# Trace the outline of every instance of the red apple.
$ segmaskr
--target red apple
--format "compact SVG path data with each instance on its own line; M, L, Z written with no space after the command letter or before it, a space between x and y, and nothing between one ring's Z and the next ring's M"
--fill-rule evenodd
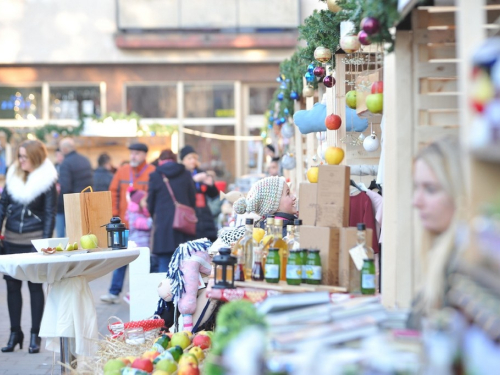
M199 375L200 373L199 369L191 364L188 364L184 366L179 368L178 373L178 375Z
M377 81L372 84L371 91L372 94L383 93L383 81Z
M150 373L153 372L154 368L152 363L151 360L147 359L144 359L138 358L134 360L131 367L134 368Z
M335 130L339 129L342 123L342 121L341 117L335 114L330 114L332 115L327 116L325 120L325 124L328 130Z
M193 346L198 347L199 347L202 349L208 349L211 345L211 340L209 336L203 335L196 335L194 339L193 340Z
M371 94L366 97L366 101L365 102L368 110L373 113L375 114L382 113L383 109L383 94L379 93L375 94Z

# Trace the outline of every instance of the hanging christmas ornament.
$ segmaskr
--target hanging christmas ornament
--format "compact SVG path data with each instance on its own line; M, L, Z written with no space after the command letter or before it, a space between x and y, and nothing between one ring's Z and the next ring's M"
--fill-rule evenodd
M338 5L337 4L337 0L327 0L327 6L329 10L330 11L334 13L335 13L339 12L342 8Z
M363 30L361 30L358 34L358 38L359 42L363 45L370 45L371 43L371 42L367 33Z
M286 123L282 126L281 131L281 135L285 138L292 138L294 134L294 130L293 126L288 123Z
M298 94L296 91L292 91L290 94L290 99L294 100L298 100L299 99L299 95Z
M284 95L281 91L277 96L277 98L280 102L281 101L284 99Z
M312 62L311 64L309 64L307 68L307 72L311 73L312 74L315 68L315 66Z
M326 72L326 69L324 67L320 66L319 66L315 68L314 69L313 73L315 77L321 78L325 76Z
M358 108L357 107L357 95L356 90L350 90L346 95L346 104L349 108L354 109Z
M377 19L373 17L366 17L364 18L363 18L360 24L360 28L364 31L369 35L371 35L375 34L379 31L380 27L380 23L379 23L378 19Z
M303 92L302 92L304 97L310 97L314 96L314 88L311 86L306 86L303 88Z
M315 49L314 54L314 58L318 61L322 63L325 63L329 61L332 57L332 53L330 49L322 46L320 46Z
M314 74L309 72L307 72L304 77L305 77L306 81L309 83L310 83L314 82L315 78Z
M335 114L331 114L326 117L325 122L326 128L329 130L338 130L340 127L342 123L342 121L341 117Z
M326 132L317 132L316 134L316 138L321 142L326 140Z
M287 109L286 107L283 111L285 115L288 115L289 113L288 107Z
M282 125L286 123L286 119L285 117L281 117L279 120L279 125Z
M365 136L363 133L361 133L358 138L359 140L359 141L363 142L366 137Z
M380 144L379 140L374 131L370 136L366 137L363 142L363 148L368 152L373 152L377 150L379 148Z
M325 86L326 87L330 88L334 86L336 82L334 77L330 75L331 76L327 76L323 79L323 83Z
M358 41L358 36L353 34L347 34L342 37L340 41L340 46L344 51L348 53L352 53L358 51L361 46L359 39Z
M272 129L273 128L273 124L271 123L269 124L268 125L268 129Z
M287 153L282 158L281 164L284 170L291 170L295 168L296 166L296 161L295 157L291 154Z
M284 74L280 74L276 79L277 82L282 82L286 80L286 79Z
M271 122L273 122L275 120L273 116L272 115L268 117L268 121Z
M317 150L317 154L320 159L323 160L325 159L325 153L328 148L328 146L326 142L322 142L318 147Z

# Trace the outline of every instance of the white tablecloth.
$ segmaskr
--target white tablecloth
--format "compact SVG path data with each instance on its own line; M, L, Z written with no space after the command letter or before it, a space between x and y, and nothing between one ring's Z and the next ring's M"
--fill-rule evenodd
M88 282L103 276L108 273L135 260L140 255L140 249L127 249L111 251L100 251L83 254L76 254L68 257L63 255L43 255L39 253L29 253L0 256L0 272L20 280L42 283L46 282L50 284L50 289L46 301L39 336L46 338L46 349L60 352L59 337L75 337L76 355L93 355L98 338L97 319L93 297Z

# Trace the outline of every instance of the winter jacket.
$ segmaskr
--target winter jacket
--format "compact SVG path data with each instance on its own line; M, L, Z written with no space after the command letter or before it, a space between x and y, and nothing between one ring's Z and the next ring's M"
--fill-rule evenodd
M216 229L212 213L207 203L207 197L214 198L219 196L219 191L215 185L208 185L201 183L195 183L197 197L196 198L196 213L198 220L196 228L196 238L201 238L205 237L209 239L213 242L217 239L217 229ZM193 176L198 173L205 172L201 170L195 170L192 174Z
M195 237L187 235L172 228L175 209L174 203L171 197L163 179L164 174L168 179L176 199L180 203L195 208L195 185L190 174L183 165L175 162L168 162L158 167L155 172L151 173L149 179L149 186L147 202L149 211L153 220L153 239L152 250L153 254L162 255L171 255L180 244L195 239Z
M60 166L59 179L60 188L61 188L58 200L58 213L64 213L64 205L63 196L64 194L79 193L88 186L93 186L93 171L89 160L84 156L74 151L73 151L66 155Z
M93 190L96 191L108 191L110 185L113 178L113 173L110 172L110 171L103 167L98 167L94 172L94 176L93 180L94 180Z
M137 167L132 167L128 164L119 168L112 179L109 189L111 191L112 201L112 210L113 216L119 216L125 223L128 227L128 221L125 219L127 207L127 192L132 182L132 189L137 190L148 191L148 186L149 176L156 168L152 165L144 162Z
M35 170L29 174L25 183L15 172L17 167L13 166L8 169L5 187L0 198L0 227L6 219L6 230L20 234L38 231L43 231L43 238L48 238L52 237L55 224L55 220L57 203L57 193L56 189L57 171L49 159L45 159L45 161Z
M136 203L132 201L129 201L126 215L125 219L129 222L129 240L135 242L138 247L150 247L150 234L152 226L152 220L149 213L147 209L141 207Z

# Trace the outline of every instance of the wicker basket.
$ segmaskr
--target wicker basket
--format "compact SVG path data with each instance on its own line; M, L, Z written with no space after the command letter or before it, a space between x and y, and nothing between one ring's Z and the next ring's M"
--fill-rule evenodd
M165 323L158 315L154 315L148 319L139 321L134 321L125 323L119 318L115 316L111 316L108 320L108 330L110 331L112 339L124 338L125 329L137 328L142 327L144 331L145 339L153 338L158 336L161 328L164 327Z

